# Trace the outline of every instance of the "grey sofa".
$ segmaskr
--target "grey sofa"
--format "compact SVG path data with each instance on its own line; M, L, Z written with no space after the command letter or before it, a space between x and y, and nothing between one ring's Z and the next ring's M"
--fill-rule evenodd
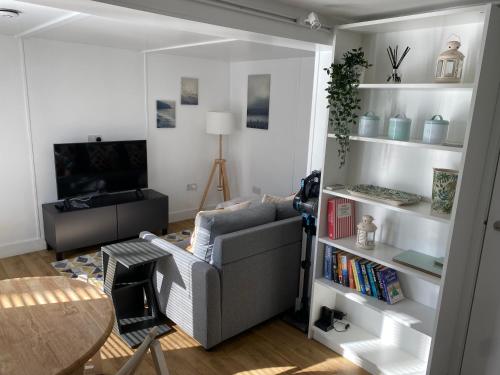
M156 295L162 312L200 343L204 348L208 349L227 339L279 314L294 306L298 288L300 269L302 234L301 220L300 215L281 220L278 208L276 220L259 225L217 235L211 241L211 255L208 261L188 252L182 248L186 244L172 244L148 232L141 233L141 237L170 252L173 255L158 263L156 268L154 283ZM240 219L243 214L255 217L255 213L240 213L232 215ZM217 220L211 219L213 224L212 233L217 233ZM240 228L242 224L241 220L237 223L230 222Z

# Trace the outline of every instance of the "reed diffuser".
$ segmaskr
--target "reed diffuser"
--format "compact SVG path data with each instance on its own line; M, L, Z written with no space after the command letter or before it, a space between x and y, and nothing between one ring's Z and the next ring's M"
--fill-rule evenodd
M410 50L410 47L407 46L400 58L398 60L398 46L396 46L394 50L390 45L387 49L388 56L392 66L392 74L388 76L387 81L388 82L401 83L401 77L398 72L398 69L404 59Z

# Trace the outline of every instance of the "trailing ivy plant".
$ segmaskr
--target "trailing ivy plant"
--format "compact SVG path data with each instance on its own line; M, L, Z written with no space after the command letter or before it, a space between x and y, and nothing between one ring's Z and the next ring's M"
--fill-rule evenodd
M356 112L361 109L358 89L360 76L363 69L367 69L371 66L366 59L362 48L353 49L344 53L340 63L333 63L330 67L325 69L330 78L328 83L327 94L329 113L329 126L336 138L339 148L338 153L340 161L340 168L345 164L346 156L350 149L350 137L352 125L356 123L358 116Z

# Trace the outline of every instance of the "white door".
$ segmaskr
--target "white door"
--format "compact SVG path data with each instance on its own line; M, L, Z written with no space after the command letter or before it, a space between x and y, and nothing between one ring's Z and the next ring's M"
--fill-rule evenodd
M500 375L500 369L500 165L497 172L487 225L477 281L471 313L464 356L462 366L461 375Z

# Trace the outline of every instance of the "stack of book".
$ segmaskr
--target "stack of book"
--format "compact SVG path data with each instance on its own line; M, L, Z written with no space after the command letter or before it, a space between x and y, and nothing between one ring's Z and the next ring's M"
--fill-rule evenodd
M397 273L395 270L365 259L337 249L326 244L324 259L324 277L346 287L356 290L364 295L371 296L387 302L389 304L393 304L400 301L405 298L403 294Z

